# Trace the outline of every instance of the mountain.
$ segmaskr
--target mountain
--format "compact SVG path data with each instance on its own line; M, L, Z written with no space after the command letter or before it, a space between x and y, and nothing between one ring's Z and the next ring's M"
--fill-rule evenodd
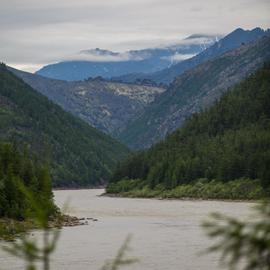
M252 42L264 36L270 36L270 30L264 30L260 28L255 28L252 30L245 30L238 28L203 51L197 55L189 59L183 61L168 68L155 72L151 74L145 74L141 73L137 74L127 74L113 78L125 82L132 82L137 80L148 79L157 83L162 83L169 84L173 81L176 76L180 75L184 72L202 63L212 59L224 53L237 48L242 45L248 43Z
M78 55L72 56L71 55L70 60L63 61L45 66L36 72L37 74L51 78L72 81L83 80L92 77L101 76L105 78L109 78L129 73L145 72L146 73L158 71L168 67L175 63L191 57L200 52L215 42L218 37L197 35L189 37L175 45L166 47L144 49L140 50L134 50L123 52L114 52L97 48L95 49L81 51Z
M68 111L84 120L94 127L106 133L111 134L123 130L129 121L137 116L149 103L153 102L158 95L166 90L160 87L143 85L129 84L107 81L99 77L82 81L70 82L52 79L10 68L9 68L14 74L21 78L34 89L46 96L51 100L61 106L64 110Z
M238 83L265 63L270 60L270 37L264 37L255 42L243 45L239 48L226 53L194 68L177 77L167 90L157 98L155 102L151 103L140 116L128 125L118 136L121 141L133 148L145 148L157 142L173 131L184 123L185 119L189 118L192 114L201 110L211 105L225 92L232 86Z
M3 141L15 141L20 147L29 146L32 152L36 154L37 158L50 158L52 163L52 171L54 186L67 186L71 187L82 186L99 185L107 181L112 170L119 160L123 159L129 152L127 148L108 136L93 128L83 121L66 112L58 106L36 91L8 70L3 63L0 68L0 139Z
M116 193L127 192L127 194L145 196L149 195L158 196L164 192L177 187L172 193L168 192L167 196L192 197L199 196L217 198L257 198L262 196L262 189L270 192L270 99L270 65L268 64L229 91L217 102L210 108L194 115L179 129L169 136L163 141L142 152L136 154L122 163L114 173L107 191Z

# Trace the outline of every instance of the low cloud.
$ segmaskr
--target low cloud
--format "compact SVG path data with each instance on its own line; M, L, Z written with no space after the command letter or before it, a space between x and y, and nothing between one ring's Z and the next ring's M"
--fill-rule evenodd
M251 29L255 27L270 28L270 18L269 14L270 0L229 0L225 1L219 0L207 0L203 1L193 0L106 0L22 0L1 1L0 20L1 43L0 48L0 60L18 67L23 67L27 70L32 70L36 67L55 62L71 57L79 60L87 55L73 54L85 48L94 48L98 47L121 52L169 44L173 44L194 33L206 33L210 35L217 33L226 34L239 27L246 29ZM124 61L128 59L140 60L141 55L130 55L126 53L120 53L116 55L101 55L89 54L87 58L96 61ZM190 40L183 41L188 45Z
M176 53L170 56L162 57L162 59L167 60L167 61L172 63L179 62L185 60L186 60L195 56L197 54L186 54Z
M170 46L173 48L173 47L177 48L179 46L183 46L198 45L202 45L202 49L204 49L215 42L216 42L223 37L223 35L217 34L210 35L204 34L194 34L178 42L174 46Z
M172 62L177 62L182 61L193 57L197 54L175 54L171 56L170 59Z
M151 56L145 53L122 52L115 52L99 49L95 49L91 50L84 50L82 51L78 54L72 55L62 60L77 61L83 61L102 62L113 62L134 61L140 61L148 58Z

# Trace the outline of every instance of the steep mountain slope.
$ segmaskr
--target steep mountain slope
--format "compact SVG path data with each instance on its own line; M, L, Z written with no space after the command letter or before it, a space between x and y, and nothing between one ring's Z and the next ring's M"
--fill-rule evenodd
M269 29L265 31L263 29L257 28L250 30L244 30L240 28L235 30L199 54L191 58L181 62L163 70L150 74L128 74L114 78L126 82L131 82L135 81L139 79L148 79L153 81L157 83L163 83L168 84L172 82L176 76L180 75L184 72L202 63L212 59L226 52L237 48L245 43L249 43L258 39L264 36L270 35L270 31Z
M38 158L44 158L47 156L51 159L53 179L55 186L78 186L97 185L105 182L109 176L116 163L128 154L128 149L108 136L91 127L83 121L66 112L33 89L13 74L2 64L0 68L0 140L15 141L20 145L29 145L32 152L36 153Z
M248 187L255 179L266 191L270 186L270 83L270 64L264 67L222 96L220 101L206 111L197 114L187 121L184 126L169 136L163 141L144 151L135 155L121 164L113 176L108 190L112 192L119 192L142 189L146 187L159 190L168 189L184 184L196 185L196 192L209 192L203 185L209 186L207 181L216 179L225 183L231 180L244 178L237 184L241 183L240 196L249 190L249 196L256 192ZM222 185L211 191L211 196L217 196L223 192L219 187L227 187ZM196 196L192 193L187 194L184 188L177 191L184 191L183 196ZM206 178L197 185L194 181L201 178ZM232 191L228 190L229 196L234 196ZM211 185L215 185L215 181Z
M164 88L142 85L128 84L106 81L100 78L92 79L85 81L70 82L46 78L38 75L25 72L10 68L12 72L24 80L28 84L41 93L59 105L64 109L79 117L98 129L107 133L112 134L117 131L121 131L131 119L135 118L139 113L161 93L165 90Z
M220 97L228 88L234 85L261 66L262 64L270 59L270 37L264 37L256 42L241 46L240 48L226 53L219 57L200 65L176 78L167 91L162 94L156 101L148 106L142 115L128 125L126 129L119 135L119 139L124 143L134 148L139 148L148 147L152 144L162 139L174 130L182 125L186 118L190 117L190 115L207 107Z
M183 60L189 58L205 49L216 41L217 37L211 36L192 36L173 46L157 48L152 48L140 50L134 50L121 53L104 50L98 48L90 50L82 50L79 54L68 61L64 61L45 66L38 71L37 74L50 78L59 79L70 81L74 81L86 79L90 77L94 77L101 76L105 78L110 78L114 76L118 76L123 74L137 72L144 72L146 73L153 72L164 69L173 64Z

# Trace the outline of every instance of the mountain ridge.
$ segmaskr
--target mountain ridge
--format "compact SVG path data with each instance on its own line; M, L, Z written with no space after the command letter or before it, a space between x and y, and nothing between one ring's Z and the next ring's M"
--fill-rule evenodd
M124 143L135 149L148 147L160 140L177 128L181 126L190 115L210 105L232 86L253 72L270 59L270 37L263 37L257 41L241 46L241 47L200 65L190 70L175 78L174 82L170 86L167 91L160 95L158 99L147 107L143 113L136 119L128 125L124 131L118 134L118 138Z
M269 108L270 96L270 64L268 63L222 96L220 100L208 109L193 115L185 124L162 141L154 145L149 149L136 153L121 163L115 171L106 192L113 193L118 193L129 196L182 198L183 197L231 199L256 199L269 196L270 188L269 174L270 158L270 112Z
M117 131L123 130L127 123L143 110L145 106L154 101L158 95L166 90L160 87L148 85L130 84L108 81L99 77L82 81L78 81L70 82L48 78L39 75L21 71L8 67L12 72L21 78L33 88L74 115L79 117L91 125L108 134L113 134Z
M0 69L0 137L2 141L14 141L20 146L30 147L31 152L37 155L37 158L44 158L48 157L52 163L52 171L54 186L66 186L70 187L87 186L96 186L105 183L117 162L129 154L129 150L124 146L115 140L87 124L83 121L66 112L47 98L33 89L22 80L9 71L5 65L1 64Z
M245 30L241 28L237 28L232 32L227 35L199 54L189 59L185 60L166 69L149 74L140 73L128 74L114 78L115 79L121 80L124 82L132 82L138 79L148 79L157 83L162 83L169 84L173 81L175 77L180 75L184 72L188 70L197 66L197 65L209 60L213 59L226 52L235 49L240 46L244 43L249 43L254 41L264 36L264 35L269 36L270 34L270 29L264 30L258 27L251 30Z
M79 54L74 56L69 60L64 60L57 63L45 66L36 72L37 74L56 79L62 79L70 81L74 81L86 79L89 77L94 77L101 76L108 79L110 78L128 73L139 72L153 72L167 67L176 61L181 61L181 57L190 57L193 55L198 53L215 42L216 37L212 36L205 37L199 37L191 39L186 39L177 44L170 46L166 46L158 48L152 48L137 50L132 50L120 53L121 52L113 52L108 50L104 50L99 48L87 50L82 50Z

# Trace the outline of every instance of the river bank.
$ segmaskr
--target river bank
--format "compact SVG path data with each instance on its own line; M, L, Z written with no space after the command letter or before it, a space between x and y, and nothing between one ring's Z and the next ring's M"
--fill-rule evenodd
M240 201L255 201L266 198L269 192L269 191L264 190L259 180L241 179L224 182L213 180L200 179L189 184L182 184L172 188L167 188L161 185L158 185L152 188L147 185L141 180L122 180L115 183L110 183L106 189L106 195L118 196L133 198L146 198L169 199L174 199L217 200Z
M56 204L61 210L69 201L69 206L66 213L71 216L75 216L80 219L86 217L94 217L99 222L89 222L89 226L62 227L57 249L53 255L51 269L80 270L101 269L107 259L113 259L128 235L132 235L128 257L136 258L140 261L127 268L131 270L139 270L143 269L152 270L177 269L208 270L214 270L221 269L218 263L219 255L211 254L204 256L197 256L213 243L205 234L201 226L203 220L207 219L210 213L217 212L243 219L250 219L251 209L255 204L248 202L233 202L198 200L166 200L129 198L100 196L105 190L96 189L88 190L68 190L54 191ZM23 269L23 262L0 251L0 264L2 270L18 270ZM42 233L35 229L33 237L42 238Z
M243 203L256 203L260 201L259 199L227 199L211 198L191 197L163 197L158 195L156 196L139 196L138 197L136 193L107 193L105 192L98 196L104 197L119 198L142 199L156 200L167 201L191 201L196 202L200 201L219 202L233 202L238 203L236 202Z
M25 220L21 220L21 221L8 218L1 218L0 221L0 240L2 240L11 241L22 234L28 233L29 231L36 230L40 229L40 228L35 221L36 220L29 219ZM73 227L75 226L88 225L90 220L91 221L97 221L97 219L91 218L89 217L79 218L75 216L65 215L62 214L55 218L49 221L49 227L52 228Z

